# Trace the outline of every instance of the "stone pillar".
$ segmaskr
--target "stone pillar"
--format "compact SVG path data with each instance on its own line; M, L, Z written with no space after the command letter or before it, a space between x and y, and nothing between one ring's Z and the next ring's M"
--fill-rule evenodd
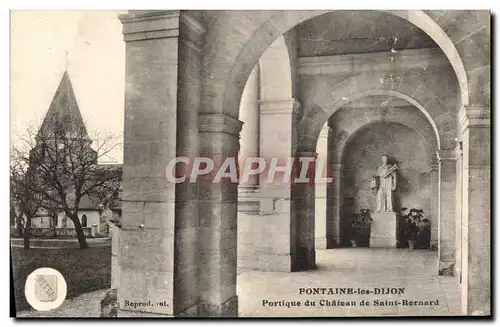
M259 95L259 70L257 65L252 71L245 86L242 96L239 113L239 120L243 122L240 144L240 160L245 160L250 157L259 157L259 151L260 132L259 127L259 105L258 101ZM250 176L248 183L239 185L240 191L245 192L253 190L258 186L259 180L258 175Z
M490 254L491 248L490 197L491 180L490 163L491 136L490 123L490 108L483 106L466 106L459 112L459 122L461 127L463 156L462 204L462 285L461 289L463 313L470 315L491 315L491 259Z
M199 266L200 316L216 316L221 317L238 316L238 300L236 294L237 257L237 218L238 182L225 177L219 182L215 182L210 178L198 178L199 212ZM221 164L229 157L237 161L239 148L239 133L241 129L242 122L225 114L203 114L199 116L200 148L200 155L211 158L215 161L214 171L218 171Z
M292 176L292 215L296 230L296 250L295 254L296 262L294 270L308 270L316 268L315 241L315 177L316 169L315 165L317 156L316 152L297 152L295 159L295 167Z
M290 272L296 268L296 228L291 211L291 185L289 179L282 181L283 173L277 173L273 180L268 183L267 174L263 174L259 182L260 186L260 210L261 218L258 226L254 226L256 232L262 235L258 246L254 250L254 255L258 262L258 270ZM300 106L299 102L293 99L287 100L259 101L261 114L260 127L260 132L263 137L260 138L260 156L270 165L272 158L279 158L278 166L283 166L294 163L287 162L294 152L293 148L296 141L295 131L296 121L296 115Z
M111 289L119 289L120 285L120 266L119 262L120 242L120 228L115 225L111 223L109 226L109 229L111 240Z
M438 231L439 235L438 244L439 249L438 260L438 271L439 275L453 276L454 272L455 258L455 234L456 224L455 219L456 165L456 156L453 148L449 150L438 150L439 170L439 220Z
M246 183L240 180L238 191L238 268L245 269L254 269L258 268L258 260L255 255L255 249L260 242L260 237L261 219L259 205L260 203L258 191L259 175L252 175ZM259 68L257 65L252 71L245 86L242 96L239 113L239 118L243 123L240 142L240 167L243 169L246 159L259 156L259 140L260 134L259 125L260 117L258 100L259 96Z
M124 150L122 212L120 239L120 251L118 257L121 272L118 292L119 316L125 317L179 315L196 315L198 298L198 215L196 183L174 184L167 181L165 167L169 161L179 155L191 157L197 155L198 129L198 114L200 103L201 38L204 32L202 25L182 11L133 11L129 14L120 16L123 26L124 39L126 43L126 68ZM165 304L145 307L126 306L125 301L149 302Z
M342 199L342 194L341 190L343 177L343 165L338 163L330 164L332 172L332 182L328 184L327 191L327 248L329 249L337 247L340 247L341 243L340 235L341 225L340 219L341 215Z
M324 183L319 183L315 185L315 224L315 248L327 249L327 229L328 231L327 222L327 190L328 184ZM319 136L317 144L317 152L318 158L324 162L325 166L325 172L316 172L322 174L322 177L326 177L330 170L326 171L328 156L328 138L329 128L326 123Z
M455 275L458 279L458 283L462 283L462 237L463 233L462 218L462 201L463 197L462 193L463 169L463 163L461 143L460 141L455 149L456 163L456 185L455 208L456 208L455 215L456 228L455 235Z
M439 222L439 200L440 202L439 193L439 162L437 158L433 158L430 169L431 200L431 210L430 214L431 220L431 232L430 249L434 251L438 250L439 228L438 230Z

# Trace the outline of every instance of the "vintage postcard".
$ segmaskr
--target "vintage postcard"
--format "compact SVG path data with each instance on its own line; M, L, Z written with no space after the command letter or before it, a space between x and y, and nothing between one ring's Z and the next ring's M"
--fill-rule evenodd
M56 11L12 10L10 26L11 45L10 244L14 314L17 318L52 317L340 317L491 316L491 147L490 52L491 14L490 10L178 10Z

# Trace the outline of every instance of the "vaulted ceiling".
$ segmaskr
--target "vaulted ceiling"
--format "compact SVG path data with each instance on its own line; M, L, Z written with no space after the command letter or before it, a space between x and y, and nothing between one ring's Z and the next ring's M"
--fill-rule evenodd
M425 33L405 20L393 15L380 11L335 11L304 22L296 27L298 38L298 55L301 57L335 55L340 54L365 53L385 51L390 51L393 46L395 50L425 48L433 48L438 46Z

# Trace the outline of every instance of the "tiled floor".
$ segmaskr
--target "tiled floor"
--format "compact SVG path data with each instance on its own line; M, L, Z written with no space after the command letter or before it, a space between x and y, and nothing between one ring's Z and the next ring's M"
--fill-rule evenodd
M250 271L242 272L238 277L239 315L244 316L274 317L279 316L316 316L407 315L415 316L430 315L458 315L460 311L460 297L459 288L455 278L437 276L437 253L423 250L350 248L346 249L317 250L318 269L314 271L291 273L281 273ZM347 295L299 295L299 288L337 288L337 287L369 289L386 287L405 288L404 295L361 295L357 294ZM374 306L374 300L381 300L438 301L436 306L406 306L402 305ZM274 301L301 301L302 307L273 306L263 305L263 300ZM356 305L350 306L321 306L319 300L327 300L354 301ZM304 306L306 300L315 301L315 306ZM360 306L361 300L369 301L371 306Z
M448 277L439 277L436 273L437 253L423 250L412 251L400 249L395 250L358 248L349 249L317 250L318 269L314 271L291 273L281 273L250 271L242 272L238 277L239 315L245 317L312 316L408 315L412 316L431 315L458 315L460 311L459 289L455 279ZM94 291L66 301L56 311L40 312L29 310L17 313L22 317L98 317L100 312L99 302L103 297L106 290ZM298 295L299 288L319 288L317 287L333 288L337 287L371 289L377 287L401 287L405 289L405 295ZM373 302L377 300L438 300L438 306L374 306ZM263 300L274 301L301 301L304 305L306 300L315 301L317 306L285 307L271 307L262 305ZM356 306L318 306L321 299L327 300L356 301ZM361 300L369 301L371 306L360 306Z

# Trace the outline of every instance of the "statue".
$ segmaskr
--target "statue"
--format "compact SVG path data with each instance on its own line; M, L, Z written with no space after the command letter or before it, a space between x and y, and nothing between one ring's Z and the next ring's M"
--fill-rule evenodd
M398 169L398 165L390 165L387 163L388 159L388 156L384 154L381 158L383 163L378 167L376 176L378 179L378 183L373 183L372 184L372 189L375 190L378 184L378 189L376 195L376 212L393 212L393 196L392 192L396 189L397 180L396 175L396 169Z

